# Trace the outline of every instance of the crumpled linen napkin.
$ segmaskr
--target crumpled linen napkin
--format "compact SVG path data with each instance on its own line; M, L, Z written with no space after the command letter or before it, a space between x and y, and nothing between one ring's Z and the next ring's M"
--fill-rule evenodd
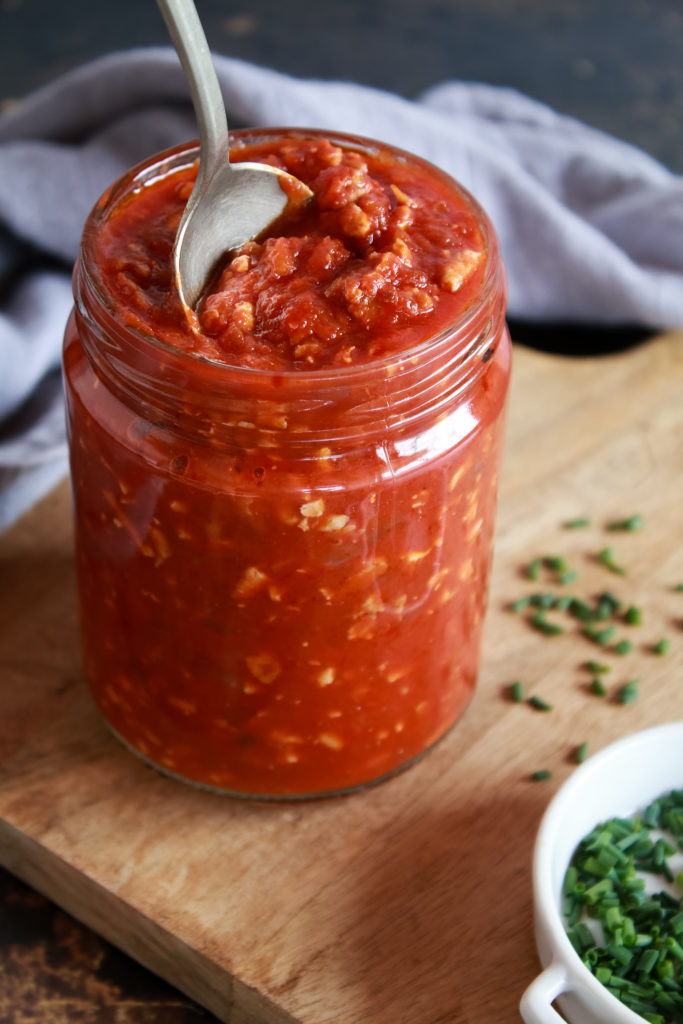
M383 140L413 151L447 170L473 193L489 213L499 235L508 274L510 314L528 319L665 327L683 325L683 180L638 149L564 116L512 90L480 84L449 82L432 88L415 101L352 83L301 80L219 55L214 58L232 124L303 126L350 132ZM197 135L188 89L174 50L150 47L111 55L74 70L11 107L0 119L0 528L66 467L58 365L63 327L71 304L70 267L76 257L83 220L102 191L127 168L155 152Z

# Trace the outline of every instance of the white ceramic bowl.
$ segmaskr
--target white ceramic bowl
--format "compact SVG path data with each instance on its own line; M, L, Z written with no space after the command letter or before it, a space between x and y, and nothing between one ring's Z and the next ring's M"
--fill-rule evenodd
M529 1024L563 1024L563 1020L551 1004L556 999L569 1024L645 1024L644 1019L611 995L583 964L567 938L561 915L562 884L572 855L579 842L597 823L615 816L629 816L671 789L683 788L683 720L636 733L607 747L580 766L554 796L542 820L535 846L533 869L535 936L540 959L544 969L523 994L520 1007L523 1019Z

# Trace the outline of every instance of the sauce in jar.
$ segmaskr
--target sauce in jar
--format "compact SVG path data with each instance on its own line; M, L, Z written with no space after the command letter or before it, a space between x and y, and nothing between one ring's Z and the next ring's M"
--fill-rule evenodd
M196 170L196 149L166 153L128 174L102 198L88 220L75 277L76 309L65 334L65 362L85 669L93 695L110 727L134 750L167 773L247 797L300 797L342 792L384 777L414 760L442 736L466 707L475 685L490 560L510 351L504 320L504 279L492 228L475 202L447 176L417 158L365 140L275 131L236 134L234 157L276 162L312 187L314 200L263 238L232 253L199 304L194 332L189 329L171 285L170 250Z

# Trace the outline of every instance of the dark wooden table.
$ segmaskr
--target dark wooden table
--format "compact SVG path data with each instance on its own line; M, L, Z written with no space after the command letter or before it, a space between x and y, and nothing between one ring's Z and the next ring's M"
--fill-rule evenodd
M678 0L405 0L287 0L249 0L197 0L213 49L298 75L355 80L412 96L440 80L458 78L511 86L645 149L677 172L683 172L683 11ZM214 1018L0 869L0 1024L100 1024L189 1024ZM154 0L122 0L108 5L82 0L0 0L0 101L17 98L77 64L114 49L168 43ZM585 352L624 345L637 338L637 332L585 332L578 342ZM534 342L534 331L526 325L516 325L516 337ZM562 332L555 332L555 347L563 348Z

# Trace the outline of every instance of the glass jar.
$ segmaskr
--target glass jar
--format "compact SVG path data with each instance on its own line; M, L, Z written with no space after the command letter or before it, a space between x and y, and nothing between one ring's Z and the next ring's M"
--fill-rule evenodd
M463 712L475 688L493 537L497 484L510 365L510 343L504 320L505 286L495 235L485 215L466 193L487 240L487 267L480 291L465 313L445 330L405 352L362 365L280 373L228 365L180 350L124 324L108 298L93 255L94 240L118 202L150 181L196 159L196 149L187 147L156 157L123 177L98 203L87 222L74 278L75 308L67 328L64 353L84 663L88 685L107 724L133 751L168 774L221 791L248 797L298 798L347 792L403 769L439 740ZM341 143L363 149L365 141L341 136Z

